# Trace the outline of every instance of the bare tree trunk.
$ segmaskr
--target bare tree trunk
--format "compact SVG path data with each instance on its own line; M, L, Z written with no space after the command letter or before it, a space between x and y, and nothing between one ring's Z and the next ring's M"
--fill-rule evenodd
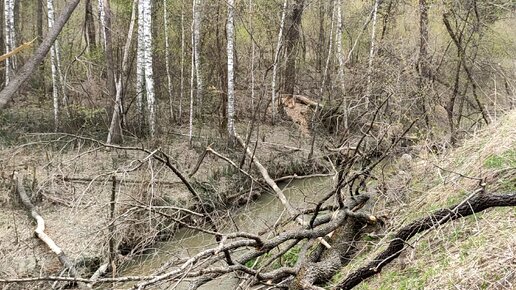
M253 110L254 108L255 98L255 94L254 90L255 86L255 51L256 47L255 42L253 38L254 32L253 34L254 29L253 20L253 0L249 0L249 31L251 35L251 69L250 67L251 85L250 91L251 99L251 105L250 109Z
M165 60L167 79L167 92L169 97L170 109L170 117L172 121L174 118L173 105L172 84L172 80L170 70L170 56L169 58L170 50L168 30L168 22L167 1L163 0L163 18L164 22L165 48Z
M373 65L373 61L375 54L375 43L376 45L375 38L376 28L378 8L380 0L375 0L373 11L372 19L371 40L368 65L367 80L365 96L365 108L367 109L369 106L370 99L372 91L372 83Z
M117 105L115 100L116 96L116 87L114 73L114 66L113 51L112 38L111 15L110 4L109 0L101 0L103 3L102 7L103 11L100 14L104 17L101 21L103 34L104 37L105 51L104 50L107 69L107 84L109 95L109 99L113 100L115 109Z
M15 39L16 39L15 27L14 12L15 0L4 0L4 21L5 21L4 25L5 31L4 35L5 39L5 51L8 52L14 50L16 47ZM7 87L14 74L15 62L15 58L9 58L5 60L5 83Z
M292 5L292 11L289 18L289 27L286 34L285 41L287 59L286 62L286 66L283 81L283 93L290 95L294 95L295 91L297 69L296 68L296 63L298 51L298 47L300 36L300 29L303 11L304 9L304 0L296 0Z
M41 44L32 56L23 66L18 73L4 89L0 93L0 109L4 108L11 100L14 94L19 88L31 75L48 52L65 24L81 0L72 0L66 4L61 14L47 34Z
M52 83L52 89L54 112L54 130L58 131L60 124L60 116L59 116L61 108L60 107L59 90L65 91L62 89L63 83L63 79L61 71L60 59L59 54L59 43L56 39L51 49L51 61ZM54 11L53 0L47 0L47 18L49 30L53 27L54 23ZM65 95L63 93L63 104L65 103L66 99Z
M422 99L421 104L423 113L425 118L425 124L430 127L428 114L427 109L427 102L428 102L425 89L426 85L426 80L430 77L428 54L428 5L425 0L419 0L420 22L420 37L419 54L417 67L420 75L418 79L418 88Z
M4 55L2 54L7 53L9 52L7 51L4 52L6 42L4 37L5 31L3 26L1 26L5 24L5 13L0 13L0 55ZM2 85L2 87L5 80L5 68L2 73L1 71L0 74L0 85ZM5 11L4 7L5 1L0 1L0 11ZM43 13L42 11L41 9L41 13ZM38 15L38 19L39 21L39 17ZM39 5L38 8L40 7Z
M234 0L228 0L228 15L226 31L227 31L227 59L228 91L227 114L228 122L227 126L228 130L228 137L229 143L233 145L235 136L234 113L235 111L234 104L234 43L235 39L234 34Z
M84 22L85 34L84 33L87 47L90 52L94 51L96 48L96 37L94 21L93 15L93 11L92 7L91 0L86 0L85 5L85 18Z
M185 38L184 17L184 0L182 0L181 3L181 54L180 67L181 65L180 72L180 95L179 100L178 117L178 121L181 122L182 118L182 104L184 97L184 68L185 46Z
M146 94L148 109L148 115L149 131L151 138L155 138L156 128L156 119L155 104L154 89L153 70L152 65L153 61L152 46L152 8L151 10L152 0L145 0L144 3L143 15L144 29L144 60L145 84Z
M144 66L144 38L143 11L143 1L138 1L138 29L137 48L136 71L136 90L137 98L136 103L139 127L140 133L144 132L143 131L143 126L145 118L144 119L143 105L144 83L145 79Z
M200 42L201 17L201 0L194 0L194 5L195 7L193 13L193 33L194 47L193 45L194 54L195 68L196 84L197 110L197 114L201 117L202 105L202 98L204 91L203 82L203 78L201 72Z
M278 40L276 46L274 57L273 65L272 80L271 88L272 92L272 122L274 123L277 104L276 99L276 84L277 70L279 58L279 54L282 46L283 32L285 24L285 19L286 17L288 0L284 0L282 8L282 13L278 35Z
M131 18L130 23L123 54L122 65L122 70L117 80L116 85L116 91L115 104L114 108L111 122L106 143L110 144L113 143L119 143L123 142L123 137L122 128L121 124L123 111L122 104L123 88L122 83L125 78L127 74L128 68L128 64L129 52L132 41L132 38L134 30L134 25L136 18L136 11L138 3L138 0L133 0Z
M332 55L333 41L334 25L335 13L336 11L334 6L331 14L329 39L329 43L327 56L325 61L325 65L322 72L322 76L319 93L321 99L323 96L329 69L331 57ZM335 4L335 0L333 0L333 4Z
M195 86L194 88L195 66L196 61L195 58L195 44L196 46L195 37L195 22L196 22L195 18L196 12L195 13L197 0L193 0L192 7L192 16L193 14L191 29L191 56L190 77L191 75L190 82L190 95L189 118L189 142L190 146L192 145L193 129L193 116L194 94Z
M337 77L339 82L340 90L341 97L343 102L342 106L344 109L343 115L344 127L346 130L348 127L348 109L346 93L345 85L344 72L344 54L342 46L343 29L342 10L342 4L341 0L335 0L336 10L337 23L336 36L336 51L338 63L338 72Z

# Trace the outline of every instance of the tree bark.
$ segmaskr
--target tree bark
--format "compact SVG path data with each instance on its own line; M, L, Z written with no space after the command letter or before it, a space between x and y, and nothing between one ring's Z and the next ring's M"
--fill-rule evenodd
M118 77L116 84L116 91L115 104L114 108L111 122L106 143L110 144L115 143L117 144L123 142L122 123L122 118L123 110L122 106L123 86L123 81L127 75L128 71L128 67L129 51L131 46L134 29L134 25L136 18L136 10L138 6L138 0L133 0L131 18L127 36L123 54L121 74Z
M372 27L370 47L368 64L367 79L365 95L365 108L368 109L372 91L372 84L373 66L373 62L375 54L375 49L376 41L375 43L376 24L377 20L378 8L380 0L375 0L372 17Z
M93 11L92 7L91 0L86 0L85 5L85 17L84 22L85 34L84 34L88 50L91 52L95 51L96 47L96 37L94 21L93 15Z
M291 5L293 6L291 12L289 19L289 27L286 34L285 38L286 54L287 58L283 81L283 93L293 95L295 91L296 79L297 72L296 65L297 58L298 52L298 47L300 36L300 29L303 11L304 9L304 0L297 0Z
M228 133L228 139L230 144L233 145L235 133L234 116L235 109L234 105L234 44L235 37L234 36L234 0L228 0L228 12L227 29L226 27L227 35L227 60L228 90L227 115L228 121L227 125Z
M278 34L278 38L274 55L273 65L272 80L271 86L272 96L272 120L274 124L277 105L276 96L276 85L277 69L279 60L279 56L282 45L283 36L283 32L285 24L285 20L287 12L287 8L288 0L284 0L282 8L282 12L279 31Z
M62 29L81 0L72 0L66 4L58 19L55 21L54 25L47 34L41 44L33 55L23 66L12 80L0 93L0 109L3 109L12 99L14 94L19 88L31 75L35 70L39 64L44 58L57 38Z

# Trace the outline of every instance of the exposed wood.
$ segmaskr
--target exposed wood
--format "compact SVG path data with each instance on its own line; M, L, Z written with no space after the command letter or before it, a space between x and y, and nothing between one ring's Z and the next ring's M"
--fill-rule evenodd
M35 38L29 42L24 43L13 50L7 53L0 56L0 62L5 60L15 55L28 48L32 47L32 46L34 42L37 38Z
M22 203L30 215L36 222L36 226L35 233L38 238L47 245L48 248L55 254L56 254L59 260L65 269L67 269L72 277L77 277L78 275L77 271L74 265L68 257L60 247L54 242L52 238L48 236L45 232L45 222L43 218L37 211L26 192L23 183L23 178L21 174L15 171L12 178L15 186L15 191L19 196Z
M300 103L309 106L317 107L318 106L322 108L323 106L324 105L310 99L309 97L301 95L296 95L298 94L293 95L285 94L281 94L282 102L284 105L288 106L293 105L293 101L295 103Z

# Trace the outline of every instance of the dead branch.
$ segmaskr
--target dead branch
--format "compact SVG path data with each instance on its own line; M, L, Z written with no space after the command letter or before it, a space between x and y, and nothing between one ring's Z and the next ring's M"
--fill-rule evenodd
M424 218L415 221L399 230L395 235L386 250L381 253L365 266L352 273L335 288L340 290L351 289L359 284L366 279L380 272L383 267L387 265L399 256L406 247L408 240L417 234L442 225L448 222L480 212L492 207L501 207L516 206L516 193L508 194L488 194L483 192L479 192L470 198L458 204L446 209L439 210Z
M72 277L77 277L78 275L77 271L74 265L68 257L64 252L45 232L45 222L43 218L37 211L26 192L23 183L23 178L21 174L15 171L12 177L16 192L19 196L21 201L30 215L36 222L37 225L35 231L36 236L43 242L44 242L51 251L56 254L59 260L65 269L67 269Z

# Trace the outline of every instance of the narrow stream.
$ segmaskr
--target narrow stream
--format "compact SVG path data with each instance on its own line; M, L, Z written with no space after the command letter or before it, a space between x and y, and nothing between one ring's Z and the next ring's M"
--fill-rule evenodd
M188 257L196 254L205 249L216 247L214 236L190 229L185 228L178 231L172 239L156 244L155 250L138 258L124 269L120 275L149 275L166 262L172 259ZM219 231L226 233L237 231L256 233L272 227L280 221L286 218L287 214L278 198L274 195L265 193L258 199L241 208L237 212L232 213L232 217L219 222ZM295 180L287 184L280 185L283 189L285 196L289 199L293 206L301 209L314 204L318 198L325 194L331 186L331 178L309 178L311 179ZM235 289L238 284L238 279L231 275L224 275L223 277L210 282L199 288L204 290L227 289ZM188 282L184 282L177 285L173 283L166 283L157 289L188 289ZM126 284L124 288L131 287Z

